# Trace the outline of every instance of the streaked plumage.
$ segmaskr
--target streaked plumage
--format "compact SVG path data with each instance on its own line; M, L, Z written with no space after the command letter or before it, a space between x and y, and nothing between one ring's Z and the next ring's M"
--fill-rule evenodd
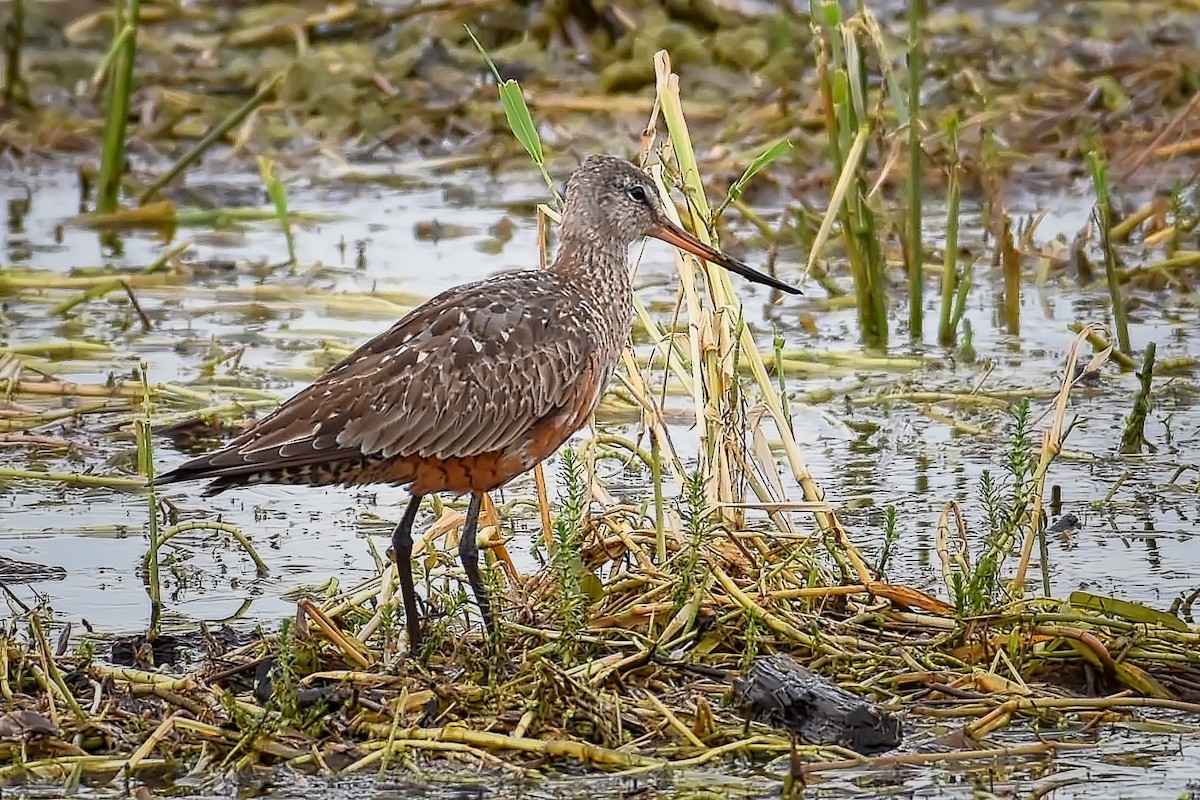
M796 290L725 256L670 223L662 213L651 178L632 164L611 156L591 156L576 170L568 183L559 254L548 269L515 272L455 287L426 302L360 348L221 450L190 461L156 479L157 484L212 478L205 495L242 485L266 482L309 485L387 483L410 485L413 499L392 536L412 645L419 640L419 620L411 572L411 528L422 495L444 491L473 494L459 551L485 620L491 623L488 599L479 579L475 535L482 495L534 467L588 421L604 391L630 332L631 316L628 246L637 239L651 234L752 279L791 292Z

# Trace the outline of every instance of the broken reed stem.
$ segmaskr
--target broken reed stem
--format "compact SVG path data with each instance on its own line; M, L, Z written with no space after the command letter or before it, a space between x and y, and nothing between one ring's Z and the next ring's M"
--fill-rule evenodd
M1151 342L1145 346L1142 365L1137 374L1139 382L1139 390L1136 394L1130 416L1127 420L1118 450L1123 455L1140 453L1146 443L1144 427L1147 417L1152 408L1151 393L1157 343Z
M269 574L268 567L256 550L251 542L239 528L231 524L213 520L192 520L167 527L161 530L158 540L159 548L178 535L200 530L208 530L228 534L235 539L255 565L257 574L262 577ZM150 569L147 561L146 568Z
M1097 150L1091 150L1086 154L1096 194L1094 218L1098 227L1101 247L1104 259L1106 279L1119 349L1127 355L1133 355L1126 311L1121 289L1117 257L1112 238L1114 221L1107 162Z
M921 142L920 95L923 67L923 46L921 34L921 25L925 12L925 0L908 0L908 48L907 52L908 70L908 209L906 245L905 251L908 264L909 316L909 332L912 339L919 340L923 339L923 268L922 193L923 168Z
M140 0L114 0L114 36L106 79L105 99L106 115L99 174L97 180L97 195L96 210L100 213L114 213L120 207L121 181L124 170L126 134L140 15Z
M451 742L470 745L486 750L513 751L555 758L571 758L587 764L613 769L626 769L640 767L664 768L670 765L668 760L647 757L577 741L518 737L455 726L439 728L403 728L393 733L390 725L372 724L365 726L376 738L400 743L406 740L433 742Z
M961 179L962 171L958 153L957 119L951 122L952 128L949 132L952 153L948 191L946 237L941 280L941 301L938 338L941 345L945 347L953 346L957 339L957 331L962 311L965 307L965 298L959 303L958 246L959 222L961 195Z
M547 549L547 553L552 556L554 552L554 540L549 498L546 483L543 464L539 462L534 468L535 490L538 502L539 518L541 525L543 543Z
M1118 349L1115 349L1110 340L1100 333L1103 327L1092 325L1086 325L1076 322L1068 323L1067 329L1075 333L1085 332L1087 340L1095 351L1108 351L1111 359L1123 369L1134 369L1138 364L1127 354Z
M1003 316L1007 332L1015 336L1020 334L1021 291L1021 280L1022 258L1021 253L1016 245L1011 216L1005 215L1000 235L997 242L998 257L1002 271L1004 290L1002 304Z
M118 488L127 489L138 489L146 487L145 480L141 478L127 478L112 476L93 475L72 473L55 473L4 467L0 467L0 479L21 479L34 480L78 486Z
M665 502L663 488L662 453L657 427L651 426L648 431L651 447L651 477L654 493L654 511L656 550L656 563L662 565L666 563L667 555L667 548L665 518Z
M101 776L111 773L119 774L125 766L126 760L122 758L103 755L66 755L32 761L25 761L0 768L0 780L11 780L25 776L33 776L40 780L57 780L75 771L87 776ZM170 764L166 758L140 760L135 771L153 772L162 770Z

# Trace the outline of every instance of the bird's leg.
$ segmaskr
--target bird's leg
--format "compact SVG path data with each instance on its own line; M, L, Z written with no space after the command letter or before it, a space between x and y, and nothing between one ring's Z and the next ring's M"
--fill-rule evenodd
M410 653L416 653L420 642L420 616L414 584L412 569L412 554L413 548L412 529L423 495L413 494L403 515L393 532L393 553L400 583L402 599L405 609L409 640Z
M469 583L475 596L486 627L490 630L494 630L494 620L491 614L490 601L479 570L477 537L478 523L484 492L473 492L471 497L459 544L460 558Z

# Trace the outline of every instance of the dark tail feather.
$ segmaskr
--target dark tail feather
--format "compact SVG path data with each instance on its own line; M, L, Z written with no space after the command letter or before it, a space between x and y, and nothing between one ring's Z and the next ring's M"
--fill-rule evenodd
M152 483L157 486L196 480L213 480L210 484L203 489L202 496L211 496L230 488L243 484L262 482L262 478L268 470L264 464L229 463L229 450L225 449L194 458L169 471L157 475Z
M156 477L153 482L155 486L194 480L212 480L201 493L205 498L235 487L267 483L302 485L326 485L344 482L366 463L362 454L352 450L308 453L302 457L255 463L220 463L220 457L229 454L221 451L194 459Z
M203 462L207 459L199 459L186 463L180 467L155 476L153 485L158 486L195 480L205 480L220 476L220 470L214 470L206 463L195 463L198 461ZM206 497L212 496L242 483L255 482L250 480L245 480L248 476L226 476L219 477L203 489L201 496Z
M220 455L225 451L219 451L188 460L176 468L156 475L153 481L155 486L200 479L219 477L223 474L228 472L228 467L222 467L214 464L214 457Z
M278 471L260 469L237 472L229 472L225 470L216 470L190 469L185 465L156 477L152 484L157 486L194 480L208 480L212 481L201 492L201 497L211 497L228 489L246 485L280 482Z
M204 476L197 474L192 474L192 471L182 468L178 468L164 473L157 474L152 481L152 485L159 486L202 478Z

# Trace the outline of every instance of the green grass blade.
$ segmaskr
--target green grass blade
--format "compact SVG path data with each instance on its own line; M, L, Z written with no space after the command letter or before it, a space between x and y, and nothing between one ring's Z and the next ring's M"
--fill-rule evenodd
M500 98L510 130L529 155L538 168L557 205L561 208L562 199L545 166L544 152L537 129L519 84L514 80L503 80L494 62L471 30L469 26L464 26L471 40L486 62L496 81Z
M740 177L730 186L726 196L713 213L713 227L729 204L738 200L748 184L756 175L791 149L792 145L789 140L779 140L769 146L752 161Z
M541 166L544 162L542 145L530 112L518 83L514 80L508 80L499 86L500 97L509 125L515 136L536 163Z
M295 245L286 190L284 185L275 174L275 165L274 161L264 156L258 156L258 163L260 174L269 199L274 207L275 213L285 237L290 265L296 263Z
M131 0L115 13L116 28L109 69L106 74L105 115L105 126L102 140L101 161L97 184L96 210L103 213L115 211L119 207L121 191L121 179L124 168L126 132L136 53L140 6L140 0Z
M510 129L536 164L540 166L544 163L543 149L531 115L519 85L515 80L504 80L495 64L469 27L465 25L468 35L486 62L496 81L500 97Z
M1133 353L1126 310L1120 281L1118 260L1111 236L1111 230L1115 223L1107 162L1103 154L1097 149L1092 149L1085 155L1092 176L1096 197L1094 215L1099 232L1100 244L1104 257L1105 269L1115 327L1120 351L1128 355Z

